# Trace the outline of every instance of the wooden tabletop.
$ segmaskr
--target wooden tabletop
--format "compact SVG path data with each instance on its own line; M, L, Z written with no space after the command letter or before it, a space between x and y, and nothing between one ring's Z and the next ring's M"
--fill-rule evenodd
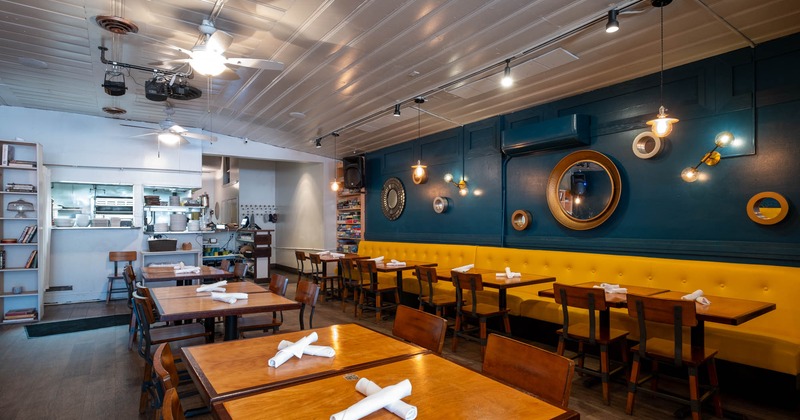
M144 282L151 281L190 280L195 279L222 279L234 277L233 273L213 267L205 266L200 266L200 273L184 273L176 274L174 269L169 267L142 267L141 272Z
M179 298L210 297L211 292L197 292L198 285L189 285L187 286L159 287L152 287L150 292L157 295L159 300ZM269 290L259 285L249 281L243 281L239 282L231 282L223 286L226 293L268 293Z
M650 296L664 293L669 291L668 289L626 285L620 283L619 287L627 289L627 293L645 296ZM605 293L605 300L608 307L623 308L627 307L627 294L625 293ZM554 292L553 288L538 291L538 296L554 298ZM582 283L576 284L573 286L592 288L601 284L600 282L586 282Z
M465 273L481 274L483 285L488 288L503 289L543 283L553 282L557 279L555 277L526 273L521 273L521 277L517 277L510 279L506 277L498 277L495 275L501 271L496 270L479 268L472 268ZM437 268L437 279L451 281L451 269L443 268Z
M696 312L699 320L730 325L738 325L776 309L776 304L772 303L741 299L732 298L708 295L704 296L712 303L709 305L702 305L698 303L696 306ZM667 299L679 299L690 292L669 291L656 296Z
M566 419L579 418L578 413L562 409L463 367L433 354L420 354L408 359L356 371L351 375L338 375L272 391L224 401L213 404L213 410L219 419L282 419L286 418L327 419L334 414L365 398L354 389L359 376L364 377L383 387L409 379L412 386L412 393L402 401L417 407L419 418L468 419ZM364 418L395 420L399 418L383 408Z
M406 358L421 353L428 353L425 349L355 324L334 325L334 326L227 342L188 347L182 349L187 367L203 399L207 403L261 391L282 387L317 378L334 375ZM312 332L316 331L319 337L315 345L330 346L336 350L336 356L332 358L305 356L301 359L292 358L276 369L267 365L268 360L276 354L280 340L296 341Z
M381 262L376 262L377 271L382 272L396 272L408 270L412 270L416 268L416 266L436 266L436 263L419 261L409 260L398 260L399 262L403 262L406 264L403 266L392 266L386 264L392 261L386 258Z
M153 298L162 321L170 321L223 316L240 315L249 313L266 312L299 309L300 303L272 293L252 293L248 295L248 299L243 299L231 304L224 302L212 300L209 296L200 296L192 298L160 298L172 293L170 287L152 288ZM177 288L186 286L173 286Z

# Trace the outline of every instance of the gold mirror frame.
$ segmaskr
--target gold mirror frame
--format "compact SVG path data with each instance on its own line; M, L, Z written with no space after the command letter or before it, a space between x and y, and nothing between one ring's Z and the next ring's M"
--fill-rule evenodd
M548 207L556 220L566 227L575 230L587 230L592 229L602 224L612 215L620 200L621 192L621 178L618 170L612 161L606 156L601 153L591 150L583 150L569 154L556 164L549 177L546 190ZM603 168L611 180L611 196L605 207L596 216L586 219L578 219L567 213L561 206L559 198L559 186L562 178L567 171L579 162L588 162L596 164Z
M525 210L520 209L513 212L511 219L511 225L515 230L520 231L527 229L532 221L531 213Z
M781 194L774 192L762 192L753 196L747 203L747 215L753 222L764 225L772 225L780 222L787 216L789 209L788 202ZM767 215L761 212L760 205L764 199L774 199L780 206L774 214Z
M400 217L404 209L405 203L405 191L402 183L398 178L394 177L385 181L381 193L381 205L384 216L389 220L395 220Z

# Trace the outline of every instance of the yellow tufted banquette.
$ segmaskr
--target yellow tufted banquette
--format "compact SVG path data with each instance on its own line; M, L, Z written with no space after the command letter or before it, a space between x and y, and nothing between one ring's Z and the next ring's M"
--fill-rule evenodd
M477 267L503 271L506 266L513 271L555 276L558 282L573 284L592 281L663 288L671 290L691 292L700 288L708 295L755 300L775 303L778 309L737 326L730 326L707 322L705 326L706 346L718 349L720 359L777 371L797 376L800 371L800 269L792 267L683 260L629 256L460 245L361 241L358 254L374 257L382 255L389 258L436 262L439 267L450 268L472 263ZM559 324L563 321L560 308L551 298L538 297L538 291L551 288L550 283L508 289L508 307L513 315L533 318ZM614 326L632 331L631 338L636 338L636 327L623 310L613 310L611 319ZM418 284L411 271L405 271L403 286L405 292L418 293ZM489 289L481 294L480 300L489 303L497 303L497 291ZM444 292L453 290L452 285L440 281L438 288ZM383 274L381 281L394 281L394 275Z

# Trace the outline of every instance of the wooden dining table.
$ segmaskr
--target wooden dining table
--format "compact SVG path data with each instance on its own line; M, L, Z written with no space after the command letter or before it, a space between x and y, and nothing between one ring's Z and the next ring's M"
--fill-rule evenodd
M376 262L376 268L378 272L388 273L395 272L396 276L397 290L402 300L403 292L403 271L415 270L417 266L425 266L432 267L438 264L434 262L429 262L409 260L397 260L406 264L404 265L388 265L393 260L385 258L380 262Z
M351 371L404 359L414 355L429 352L423 348L356 324L343 324L326 327L234 341L181 348L187 369L197 387L201 397L207 404L235 397L288 386L318 378L343 374ZM310 334L313 330L318 334L318 341L312 344L332 347L337 354L332 358L305 355L300 359L294 357L277 368L268 367L268 360L278 352L278 344L283 340L294 342Z
M172 266L141 267L141 276L144 284L151 282L177 281L178 285L190 284L195 280L221 280L235 277L233 273L213 267L203 265L199 267L199 273L176 273L176 271Z
M363 395L356 391L355 385L359 378L367 378L381 387L392 385L406 379L411 382L412 390L410 395L401 400L418 408L418 418L475 419L579 419L579 414L575 411L558 407L433 354L419 354L409 358L302 383L293 386L213 403L212 409L217 418L234 420L245 419L285 419L289 418L326 419L363 399ZM385 409L381 409L364 418L395 420L399 418Z
M248 293L248 299L241 299L232 304L211 299L210 292L200 293L196 292L197 286L176 286L151 288L150 292L160 317L161 321L177 321L204 318L207 331L213 331L213 321L215 317L224 317L224 337L226 341L238 339L238 316L245 314L300 309L300 303L270 292L257 285L247 282L235 282L225 286L227 293L238 291Z
M466 273L481 274L483 286L486 288L498 289L498 302L499 310L503 311L507 309L507 289L511 288L544 283L555 282L556 278L552 276L548 276L526 273L521 273L521 276L510 279L506 277L496 277L497 270L478 268L473 268L466 271ZM452 281L452 269L437 268L437 278L440 280Z

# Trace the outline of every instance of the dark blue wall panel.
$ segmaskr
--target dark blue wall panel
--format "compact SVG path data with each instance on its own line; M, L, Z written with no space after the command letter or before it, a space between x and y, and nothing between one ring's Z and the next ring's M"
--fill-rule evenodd
M652 118L659 106L658 74L649 76L429 136L367 154L367 239L375 240L456 243L623 254L794 265L800 265L800 220L797 207L800 197L800 87L795 70L800 64L800 35L794 35L750 49L740 50L665 71L664 103L670 114L680 119L661 154L650 160L637 159L630 148L634 137L646 129L645 121ZM601 226L587 231L573 231L556 223L547 206L545 191L550 171L562 157L578 149L552 151L511 158L502 156L499 147L502 130L571 114L591 115L591 149L608 155L622 175L622 197L615 214ZM747 217L745 206L750 197L762 191L775 191L784 195L791 205L787 219L773 227L755 224ZM681 169L697 164L705 152L712 148L715 135L726 129L744 141L742 147L721 149L723 159L716 167L700 167L706 179L691 184L680 180ZM401 178L407 193L406 211L395 221L387 221L382 214L379 200L382 183L391 176ZM530 210L534 220L528 229L518 233L507 222L516 209ZM459 196L455 187L442 181L445 173L452 173L457 180L466 173L470 190L481 195ZM413 185L410 166L419 158L428 165L429 179L426 184ZM451 209L443 215L434 214L431 202L436 195L450 197Z

